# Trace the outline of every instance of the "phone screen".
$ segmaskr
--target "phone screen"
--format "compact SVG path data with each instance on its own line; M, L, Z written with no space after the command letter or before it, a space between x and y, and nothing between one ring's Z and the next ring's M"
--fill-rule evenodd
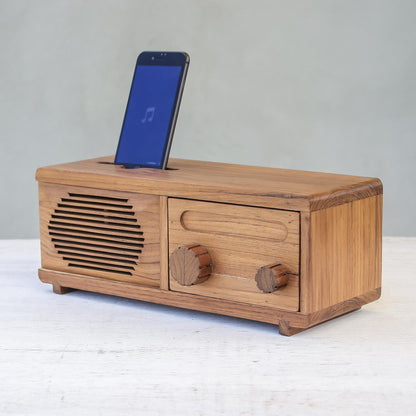
M180 81L182 66L146 65L137 65L135 71L116 156L115 163L136 166L144 166L161 168L168 141L171 122L175 108L175 101Z

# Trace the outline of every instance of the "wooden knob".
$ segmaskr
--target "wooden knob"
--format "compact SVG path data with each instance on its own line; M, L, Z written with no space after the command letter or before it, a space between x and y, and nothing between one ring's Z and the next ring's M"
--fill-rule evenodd
M287 285L288 281L291 274L287 268L279 263L269 264L258 269L255 278L258 288L265 293L271 293L275 291L281 287Z
M181 246L173 251L170 257L170 271L173 278L180 284L184 286L188 286L200 283L208 279L212 271L211 258L206 248L196 244Z

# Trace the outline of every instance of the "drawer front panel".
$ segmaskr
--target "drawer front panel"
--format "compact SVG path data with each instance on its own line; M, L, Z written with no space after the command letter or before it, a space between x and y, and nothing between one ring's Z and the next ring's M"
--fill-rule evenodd
M294 311L299 309L299 213L295 212L199 201L168 198L169 220L169 255L180 246L198 244L206 248L212 258L212 272L210 277L203 282L190 286L182 286L169 275L170 290L183 292ZM291 274L288 284L272 293L264 293L256 286L255 277L258 268L273 263L280 263L287 267Z
M160 278L160 218L159 196L145 195L88 188L46 184L40 183L39 188L41 240L42 267L46 269L155 286L159 286Z

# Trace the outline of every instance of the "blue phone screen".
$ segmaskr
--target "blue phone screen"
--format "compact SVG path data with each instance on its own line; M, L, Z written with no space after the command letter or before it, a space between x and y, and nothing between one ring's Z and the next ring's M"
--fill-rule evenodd
M176 66L138 65L136 67L117 152L115 163L148 166L161 167L165 147L168 137L170 121L172 116L178 84L182 67Z

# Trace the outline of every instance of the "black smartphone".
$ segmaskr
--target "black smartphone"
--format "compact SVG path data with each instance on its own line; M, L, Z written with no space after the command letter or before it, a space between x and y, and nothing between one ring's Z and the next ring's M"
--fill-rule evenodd
M138 56L128 101L114 163L118 165L123 165L128 168L147 167L162 169L166 168L173 135L190 58L186 52L143 52Z

